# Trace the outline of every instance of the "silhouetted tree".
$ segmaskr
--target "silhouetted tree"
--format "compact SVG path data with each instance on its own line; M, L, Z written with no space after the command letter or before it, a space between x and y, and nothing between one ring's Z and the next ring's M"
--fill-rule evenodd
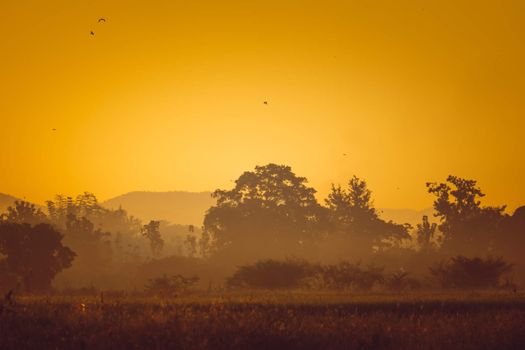
M227 286L232 287L268 289L284 289L297 288L305 286L306 279L314 275L316 271L316 267L303 260L295 260L289 259L282 261L269 259L258 261L253 264L238 267L237 271L227 281Z
M373 247L380 248L390 245L397 241L404 239L409 238L408 231L409 226L396 224L392 222L386 222L379 218L371 199L371 192L367 187L366 181L362 180L354 175L348 184L348 189L343 189L339 186L332 185L332 189L325 202L329 212L329 217L332 233L332 237L335 235L341 235L347 238L349 244L353 246L348 248L354 253L359 252L368 254L372 252Z
M189 235L188 234L184 243L187 249L188 255L188 256L193 257L197 254L197 245L198 247L197 237L195 236Z
M72 214L68 215L65 227L70 239L83 243L97 243L107 238L106 242L109 242L109 236L112 234L103 231L99 228L95 229L95 227L93 223L85 217L77 217Z
M384 282L384 287L388 290L399 292L408 289L418 289L421 287L421 283L417 280L410 277L410 273L404 270L400 270L386 277Z
M164 241L161 236L160 231L160 222L158 221L151 220L148 224L144 225L141 232L150 242L150 246L153 254L155 256L161 255L160 254L164 245Z
M198 245L199 251L202 257L207 258L211 256L211 255L215 250L213 242L211 239L211 236L209 232L205 231L203 231L199 240L198 241Z
M309 262L305 260L295 259L276 260L272 259L260 260L255 263L238 267L236 271L227 281L228 286L235 287L268 289L321 288L344 290L351 290L368 291L384 280L383 268L377 267L371 265L364 267L359 263L355 264L345 261L331 265L323 265Z
M21 279L26 290L33 292L45 291L51 289L51 283L56 274L66 268L70 267L73 260L76 254L70 249L62 244L62 234L48 224L40 224L33 226L28 224L6 223L0 224L0 254L4 255L5 259L0 262L0 269Z
M35 225L41 223L45 223L48 221L46 216L41 209L36 207L34 204L24 201L16 201L13 206L8 207L6 213L2 215L4 220L11 223L19 223L17 224L26 223L31 225Z
M505 216L505 217L501 226L501 231L496 242L496 249L499 254L502 254L507 257L511 257L515 261L523 261L523 248L525 245L525 205L515 210L512 216Z
M420 250L426 251L435 247L433 240L437 229L437 224L429 222L428 216L424 215L422 218L422 223L417 224L417 230L416 232L417 236L417 240Z
M140 221L128 215L126 211L121 208L114 210L102 207L93 193L85 192L75 198L57 195L53 201L48 201L47 205L50 221L64 233L66 242L79 254L79 258L75 261L73 269L67 272L76 273L75 279L80 275L90 283L100 278L92 275L97 271L96 275L101 276L103 271L97 270L97 266L103 266L107 272L117 263L125 263L138 260L140 256L137 248L140 244L140 233L142 225ZM115 239L111 240L111 233Z
M321 280L321 286L326 288L343 290L347 289L363 291L369 291L377 284L384 282L383 268L371 265L364 267L359 263L351 263L347 261L343 261L337 264L321 266L319 276Z
M93 193L85 192L75 198L57 195L54 201L47 201L47 206L50 218L53 223L61 228L65 227L68 217L72 215L78 218L84 217L98 227L105 231L115 233L120 233L123 239L129 240L139 232L141 228L141 224L139 220L128 215L126 211L121 208L113 210L102 207Z
M473 258L469 258L462 256L456 256L447 261L430 268L431 274L438 280L442 287L449 288L495 288L500 286L501 279L503 275L510 272L513 266L505 261L501 258L495 258L489 257L485 259L477 257Z
M161 277L150 279L145 287L147 293L169 297L174 296L180 293L188 293L200 279L196 276L190 277L186 277L179 274L170 277L169 278L166 274Z
M283 257L287 254L299 254L307 248L314 238L318 236L323 210L316 200L314 189L306 186L306 178L296 176L288 166L272 164L257 166L254 171L243 173L236 181L235 187L231 190L218 190L213 193L213 197L217 199L217 204L207 211L204 221L204 233L207 241L206 248L209 252L236 252L236 256L244 255L244 259L252 259L260 257L276 256Z
M454 176L448 176L446 183L427 183L428 192L436 196L434 203L435 214L440 220L439 229L444 235L442 247L446 252L454 254L459 253L467 253L472 254L489 252L493 249L495 240L500 232L500 226L504 217L503 212L506 206L498 207L482 207L480 199L484 196L476 181L464 179Z
M64 231L64 242L74 250L78 255L74 262L72 267L66 274L72 276L86 284L96 283L103 275L108 274L111 268L113 253L111 243L111 234L95 227L93 223L85 217L78 217L70 213L66 219L65 226L62 230Z
M80 215L79 211L72 197L67 197L60 195L55 196L55 201L48 201L46 202L49 215L50 218L54 224L60 227L66 226L65 225L68 217L72 215L76 217Z

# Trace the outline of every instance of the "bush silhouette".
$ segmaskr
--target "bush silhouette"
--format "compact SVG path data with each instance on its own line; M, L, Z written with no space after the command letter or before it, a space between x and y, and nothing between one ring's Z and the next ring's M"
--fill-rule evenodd
M145 288L147 293L152 294L158 294L166 296L173 296L180 293L185 293L189 292L194 285L199 281L199 277L195 276L191 277L185 277L180 274L169 277L166 274L161 277L150 279L148 283Z
M354 264L349 262L344 261L336 265L330 265L322 266L320 275L323 287L331 289L352 289L362 291L369 291L377 284L384 282L383 270L382 268L373 266L362 267L359 263Z
M442 287L449 288L457 288L461 289L476 288L496 288L500 286L500 282L504 274L509 273L512 269L513 265L506 262L501 258L488 257L484 259L478 257L470 258L462 256L456 256L446 262L442 262L436 266L430 268L431 274L438 280Z
M239 267L235 274L227 280L228 286L233 287L259 288L264 289L283 289L296 288L304 286L305 279L312 276L314 272L314 266L302 260L295 260L289 259L284 261L270 260L259 261L252 265L248 265Z

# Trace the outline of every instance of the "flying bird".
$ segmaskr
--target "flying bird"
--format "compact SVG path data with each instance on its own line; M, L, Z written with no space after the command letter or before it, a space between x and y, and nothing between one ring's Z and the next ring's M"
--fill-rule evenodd
M103 22L104 24L106 21L106 19L104 18L99 18L98 21L99 23Z
M96 34L92 31L90 31L90 35L93 36Z
M263 104L268 105L268 101L264 101Z
M54 128L53 127L52 131L56 131L58 129Z

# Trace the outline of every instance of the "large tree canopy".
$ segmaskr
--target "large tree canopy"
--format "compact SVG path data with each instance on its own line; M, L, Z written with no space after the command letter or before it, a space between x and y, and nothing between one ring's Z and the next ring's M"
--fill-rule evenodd
M74 198L61 195L57 195L53 201L47 201L47 208L51 222L61 228L65 228L70 220L71 216L78 218L84 218L90 221L96 227L108 232L115 234L119 233L125 236L133 236L140 232L141 226L141 221L129 215L126 211L120 208L115 210L108 209L101 206L94 194L87 192L82 193Z
M319 225L322 218L323 210L314 196L316 190L306 185L306 178L296 176L289 166L270 164L263 166L257 166L254 171L245 172L235 182L235 187L231 190L217 190L212 194L217 201L216 205L210 208L206 214L204 222L204 229L212 248L217 252L228 250L234 250L238 252L244 252L246 256L278 256L299 254L319 232Z
M70 249L62 245L62 234L47 224L34 225L3 222L0 226L0 254L5 257L0 263L0 271L3 275L4 283L12 285L16 280L22 280L25 290L32 291L44 291L51 288L51 283L56 274L70 266L76 254Z
M14 206L7 207L7 212L1 215L0 214L0 219L13 223L25 223L29 224L34 225L41 223L46 223L49 221L43 211L34 204L24 201L15 201Z
M122 209L113 210L102 207L95 196L88 191L74 198L58 195L51 201L47 202L48 216L36 205L25 202L16 202L14 206L8 208L5 214L0 215L0 219L6 223L15 224L29 224L33 226L40 223L48 223L64 235L62 242L73 250L77 255L71 267L58 276L58 285L71 285L71 281L78 285L99 284L108 283L115 279L111 275L115 269L128 262L137 262L141 260L139 247L144 247L143 252L147 255L147 249L144 244L146 240L140 236L141 225L140 221L128 215L126 211ZM11 277L15 276L10 272Z
M329 217L332 236L337 234L351 245L345 248L352 255L369 254L374 247L377 248L389 246L394 242L402 239L409 238L407 226L384 221L378 215L371 198L371 191L368 189L366 181L362 180L355 176L349 180L347 189L333 185L330 193L325 201L329 212Z
M501 225L506 216L504 212L505 206L497 207L481 206L481 198L485 196L474 180L465 179L455 176L448 176L445 183L427 183L428 192L436 197L434 203L435 214L440 220L439 229L444 235L442 248L449 254L475 254L491 252L501 237Z
M140 236L141 222L127 214L126 210L120 209L114 210L102 207L94 194L87 192L75 197L57 195L53 201L48 201L47 205L50 221L65 234L64 242L79 254L72 267L59 276L60 282L69 285L71 280L78 284L86 285L91 284L100 285L113 283L115 270L119 268L120 264L129 261L140 261L138 246L146 241ZM146 247L142 251L147 252Z

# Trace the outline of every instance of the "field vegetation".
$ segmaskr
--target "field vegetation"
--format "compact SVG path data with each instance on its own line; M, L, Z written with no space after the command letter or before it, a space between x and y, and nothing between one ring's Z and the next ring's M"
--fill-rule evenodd
M385 349L519 349L525 347L525 298L521 295L510 295L506 293L483 292L460 294L390 294L354 295L335 293L245 291L218 295L187 295L173 298L129 296L111 297L92 296L78 297L55 296L51 297L22 297L3 307L0 316L0 349L34 349L38 348L69 349L75 348L120 349L148 348L153 349Z

